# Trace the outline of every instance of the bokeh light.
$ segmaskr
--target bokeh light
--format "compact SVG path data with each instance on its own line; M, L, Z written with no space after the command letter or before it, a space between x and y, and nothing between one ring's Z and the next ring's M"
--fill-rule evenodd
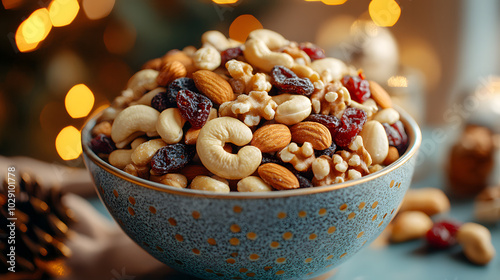
M69 115L73 118L80 118L85 117L89 114L93 107L95 99L94 95L90 89L86 85L82 84L78 84L71 88L67 94L65 98L65 107Z
M22 4L23 4L23 0L2 0L2 3L4 7L6 10L10 9L14 9L18 7Z
M219 4L233 4L239 1L240 0L212 0L214 3Z
M245 42L250 32L254 30L263 28L262 24L254 16L247 14L243 15L239 15L231 24L229 28L229 37L234 40L242 42Z
M49 6L49 10L50 18L54 27L58 27L65 26L69 24L74 20L77 15L80 8L77 0L53 0Z
M389 87L408 87L408 81L406 77L402 76L392 76L388 79L387 83Z
M72 160L78 158L82 152L81 141L81 135L80 131L73 126L67 126L60 131L56 138L55 143L56 149L60 157L64 160Z
M82 7L84 12L89 19L94 20L100 19L105 17L109 15L113 8L115 4L115 0L83 0L82 3Z
M52 27L50 19L48 10L44 8L36 10L25 20L20 24L16 32L15 38L18 49L22 52L26 52L34 50L38 45L42 41L46 38L50 31Z
M387 27L393 26L398 20L401 14L401 9L397 2L393 0L372 0L369 5L369 13L372 19L377 25Z
M321 0L324 4L329 5L339 5L343 4L348 0Z

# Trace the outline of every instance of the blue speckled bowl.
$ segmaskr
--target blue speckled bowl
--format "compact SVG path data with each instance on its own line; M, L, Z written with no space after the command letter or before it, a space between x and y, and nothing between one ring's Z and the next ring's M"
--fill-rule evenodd
M88 147L90 132L95 123L95 118L88 121L82 132L85 162L92 175L100 198L116 221L133 240L153 256L174 269L205 279L306 279L316 277L338 266L376 238L395 215L412 178L416 154L421 141L421 134L417 124L408 114L400 110L402 120L407 130L410 140L409 147L405 154L389 167L360 179L330 186L265 193L240 193L218 194L187 189L178 189L132 176L115 168L99 158Z

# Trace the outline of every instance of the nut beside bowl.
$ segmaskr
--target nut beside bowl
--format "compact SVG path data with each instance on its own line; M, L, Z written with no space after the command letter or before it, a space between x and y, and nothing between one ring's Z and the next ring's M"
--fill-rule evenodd
M156 258L176 270L204 279L304 279L316 277L338 266L376 238L396 214L404 196L410 185L415 166L416 154L421 142L421 134L417 123L405 112L398 109L409 137L409 147L401 157L389 166L375 173L344 183L304 189L259 193L217 193L188 189L180 189L136 177L117 169L98 157L88 146L97 116L88 121L82 131L82 139L85 163L93 178L99 197L124 231L139 245Z

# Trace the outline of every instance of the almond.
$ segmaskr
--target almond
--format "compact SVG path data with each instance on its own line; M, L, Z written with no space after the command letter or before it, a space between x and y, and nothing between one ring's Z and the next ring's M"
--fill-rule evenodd
M258 173L261 178L267 183L277 190L296 189L300 187L299 182L296 176L290 171L285 167L278 164L272 163L268 163L261 165L258 169Z
M190 145L195 145L199 134L201 129L202 128L197 129L193 128L189 128L186 132L184 136L185 136L185 144Z
M224 79L219 75L211 71L207 70L200 70L193 73L193 79L198 90L199 90L215 103L219 105L225 102L234 100L235 96L230 84Z
M385 89L380 86L379 84L374 81L369 81L369 87L371 94L371 96L380 107L384 109L393 107L392 106L392 100L390 96Z
M158 75L156 81L159 86L166 86L176 79L181 78L186 76L187 72L186 68L181 62L177 61L173 61L164 65Z
M315 122L311 122L307 121L305 122L301 122L292 126L291 129L290 128L293 142L300 144L307 142L311 143L315 150L322 150L326 149L331 146L332 142L331 134L327 127L322 124Z
M287 146L290 142L292 138L291 132L287 126L282 124L270 124L261 127L254 132L252 142L251 140L251 145L255 146L265 153L275 152L281 150Z

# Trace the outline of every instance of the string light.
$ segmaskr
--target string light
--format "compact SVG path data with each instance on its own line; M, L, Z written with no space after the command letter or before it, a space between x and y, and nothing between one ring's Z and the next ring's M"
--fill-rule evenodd
M68 113L72 118L80 118L85 117L89 114L93 107L95 99L94 95L90 89L86 85L82 84L79 84L74 86L70 89L66 95L65 100L65 106Z
M80 131L73 126L67 126L60 131L56 138L55 143L56 149L60 157L64 160L72 160L78 158L82 152L81 141L81 135Z
M80 7L77 0L53 0L49 6L49 10L50 18L54 27L59 27L69 25L75 18L78 13Z
M39 43L45 39L51 30L52 26L50 19L48 10L44 8L36 10L25 20L20 24L16 32L15 38L16 44L20 52L28 52L36 49Z

